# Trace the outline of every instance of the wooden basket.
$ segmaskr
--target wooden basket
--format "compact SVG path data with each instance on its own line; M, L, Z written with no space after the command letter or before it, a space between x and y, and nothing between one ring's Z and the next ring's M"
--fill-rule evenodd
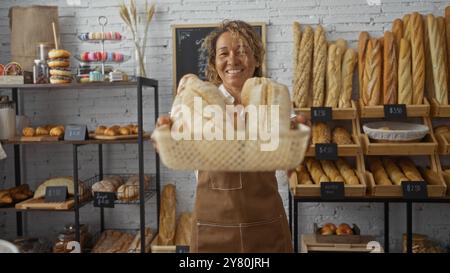
M309 185L299 184L297 174L296 172L292 172L291 176L289 178L289 184L293 194L298 197L321 197L321 189L320 184L315 184ZM356 185L352 185L344 184L344 193L345 197L360 197L366 195L366 179L364 174L365 170L363 165L361 165L361 160L356 159L355 162L356 166L355 170L359 180L360 180L361 184ZM355 158L361 157L363 155L359 155Z
M428 194L428 197L442 197L446 195L447 188L441 168L440 164L437 158L433 155L429 156L430 168L436 173L436 177L432 177L426 176L422 173L422 175L427 182L427 190ZM403 197L403 190L401 185L376 185L373 174L366 170L366 179L368 187L368 191L370 195L380 197ZM431 179L435 182L432 184L428 183Z
M433 99L430 99L431 107L431 116L434 117L450 117L450 105L440 105L435 98L431 98Z
M314 234L303 234L300 239L301 245L301 253L328 252L332 252L349 253L356 252L365 253L369 253L373 251L368 245L367 243L349 243L345 244L331 243L320 243L316 241ZM382 253L383 249L380 245L380 249L375 252Z
M332 119L335 120L354 120L357 115L357 111L356 104L352 99L351 104L352 106L349 108L332 108ZM304 115L307 119L311 119L311 108L294 108L295 113Z
M358 109L361 118L384 118L384 105L370 106L366 106L362 104L362 99L360 99L358 105ZM407 117L430 117L430 105L427 99L425 97L423 105L406 105Z
M300 124L300 130L291 130L285 134L280 136L278 148L273 151L262 151L261 146L264 142L257 140L215 140L211 141L205 140L173 140L168 126L163 126L155 130L153 137L157 144L162 161L169 168L180 170L230 171L268 171L293 169L302 161L306 152L309 141L310 131L309 127Z
M442 155L449 155L450 153L450 144L445 136L441 134L437 135L435 135L436 141L437 139L438 147L438 153Z

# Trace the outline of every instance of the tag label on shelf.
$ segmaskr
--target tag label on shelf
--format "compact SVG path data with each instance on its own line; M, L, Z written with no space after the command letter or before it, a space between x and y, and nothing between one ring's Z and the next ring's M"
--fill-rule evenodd
M386 120L403 120L407 119L407 114L406 105L404 104L387 104L385 105L384 106L384 116Z
M67 186L48 186L47 188L46 186L45 198L45 202L65 202L67 198L68 192Z
M428 198L427 187L427 183L424 181L403 181L402 184L403 193L403 197L407 199L424 199Z
M343 199L345 196L344 183L342 182L322 182L320 183L321 191L321 198L328 199Z
M66 125L65 127L65 131L64 140L72 140L76 141L83 140L87 140L88 138L87 126L85 125Z
M318 160L337 160L338 158L338 147L336 143L330 143L326 144L315 144L315 158Z
M114 208L114 203L116 199L116 193L112 192L95 192L94 195L94 207L99 207Z
M189 253L189 246L181 245L176 245L176 253Z
M328 122L332 120L332 108L330 107L311 107L311 120L313 123L318 122Z

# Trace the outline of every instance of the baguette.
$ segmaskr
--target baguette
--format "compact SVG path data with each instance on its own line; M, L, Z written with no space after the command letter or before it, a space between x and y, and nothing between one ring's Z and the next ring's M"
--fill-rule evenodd
M308 101L310 98L310 87L311 71L312 61L313 47L314 37L312 28L308 25L302 35L299 52L298 65L298 76L294 85L294 107L301 108L308 107Z
M292 27L293 29L293 84L293 95L297 88L297 84L299 76L299 70L300 72L299 65L299 57L301 38L302 33L301 31L301 27L300 23L296 22L294 22Z
M312 158L306 158L305 160L305 164L315 184L319 184L322 182L330 182L330 180L326 174L322 171L321 165L318 161Z
M313 88L312 86L313 94L313 101L312 106L316 107L320 107L324 105L325 89L325 77L327 61L327 44L324 29L319 25L316 29L314 35L314 40L313 63Z
M397 72L397 58L395 48L394 36L391 32L387 31L384 35L384 48L383 52L384 57L383 78L384 83L383 86L383 104L393 104L397 103L397 79L398 81Z
M446 39L447 57L447 71L450 71L450 5L446 7L445 12L445 21L446 35ZM450 82L450 79L447 80Z
M298 185L299 184L314 184L314 183L311 179L307 169L302 163L301 165L296 168Z
M369 165L369 169L370 169L374 176L375 184L378 185L392 185L392 183L388 176L388 175L385 170L380 159L376 157L375 158L369 157L368 161Z
M339 47L341 50L341 52L345 52L347 50L348 46L348 45L347 41L341 38L340 38L338 39L337 39L335 43L337 47Z
M410 22L411 16L410 14L407 14L403 16L403 23L404 31L403 38L410 42L411 36Z
M339 172L332 161L328 160L322 160L320 161L323 171L324 169L325 174L330 178L330 181L337 182L343 182L345 183L344 179Z
M345 184L354 185L360 184L359 180L354 171L351 167L343 158L339 158L335 163L339 171L343 177L345 181Z
M434 84L433 72L433 68L431 54L430 43L428 31L428 23L427 16L423 14L424 34L424 42L425 64L425 69L426 67L425 76L425 86L428 98L436 98Z
M437 18L439 34L441 43L441 47L443 52L444 60L444 73L443 78L447 83L445 86L445 81L443 85L444 91L441 92L445 95L444 96L443 101L440 103L446 105L449 103L448 100L448 91L450 87L449 84L450 79L449 78L449 73L448 64L449 60L447 55L446 40L446 33L445 29L446 29L444 17L438 16Z
M364 70L366 51L368 42L370 38L368 33L366 32L361 32L359 36L358 45L358 69L359 91L360 97L362 100L364 105L367 105L368 101L366 95L363 91L363 80Z
M404 32L403 22L402 20L397 18L397 19L394 20L392 27L392 31L394 38L395 48L397 57L400 49L400 42L403 37L403 30Z
M411 16L409 24L410 24L411 32L412 72L412 77L413 85L412 83L413 93L413 104L423 104L424 91L425 79L425 61L423 39L423 23L421 15L416 12L414 12Z
M424 180L418 169L417 169L415 165L410 159L406 158L403 158L399 160L398 163L403 172L408 179L412 181L424 181Z
M351 108L351 101L353 81L353 74L357 58L357 54L353 49L349 48L345 52L342 63L342 87L341 94L339 98L338 107L341 108Z
M399 84L398 93L398 104L412 104L412 90L411 67L411 50L409 42L405 39L402 39L400 46L399 62L398 75L398 86Z
M409 179L405 176L392 159L388 158L383 158L383 165L387 172L392 182L396 185L401 185L402 181L409 181Z
M368 43L367 49L364 69L363 86L363 91L367 99L367 105L371 106L375 105L379 105L380 101L381 89L381 83L382 77L381 72L382 62L381 47L377 39L371 39Z
M340 93L340 85L341 79L340 81L341 75L341 58L342 54L340 48L334 44L331 44L328 49L328 55L326 77L326 86L327 86L325 102L325 106L334 108L337 107Z
M159 241L160 245L174 245L175 236L176 228L176 199L175 186L172 184L167 184L163 189L161 196L160 223L159 221Z
M176 229L176 233L175 242L176 245L185 245L189 246L191 241L192 229L192 222L193 220L192 213L185 212L180 215Z

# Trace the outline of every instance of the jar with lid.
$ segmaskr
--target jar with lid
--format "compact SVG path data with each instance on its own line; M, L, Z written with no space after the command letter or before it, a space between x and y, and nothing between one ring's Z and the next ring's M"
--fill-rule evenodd
M45 60L40 60L36 59L38 60L34 60L33 71L33 83L36 84L44 84L49 83L49 71L48 66Z
M40 60L44 61L48 59L48 53L50 50L50 49L54 48L53 44L42 42L41 42L36 45L36 58L38 58Z
M64 230L59 234L56 242L53 247L53 253L69 253L73 250L67 245L72 241L76 241L76 230L75 225L70 224L65 226ZM88 229L87 225L81 224L80 227L80 246L81 250L89 247L89 243L91 239Z
M1 102L0 103L0 139L10 139L14 137L15 136L16 126L16 118L15 103L12 101L5 100Z

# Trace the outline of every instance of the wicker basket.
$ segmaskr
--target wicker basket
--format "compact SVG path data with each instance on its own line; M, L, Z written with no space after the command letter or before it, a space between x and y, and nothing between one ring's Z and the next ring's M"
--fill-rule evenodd
M180 170L230 171L264 171L285 170L292 169L302 162L309 143L310 129L304 125L299 125L299 129L290 131L280 136L278 148L273 151L261 151L261 146L264 142L256 140L216 140L212 141L204 140L175 140L171 137L171 133L169 127L163 126L156 129L154 133L153 138L157 145L162 162L169 168Z

